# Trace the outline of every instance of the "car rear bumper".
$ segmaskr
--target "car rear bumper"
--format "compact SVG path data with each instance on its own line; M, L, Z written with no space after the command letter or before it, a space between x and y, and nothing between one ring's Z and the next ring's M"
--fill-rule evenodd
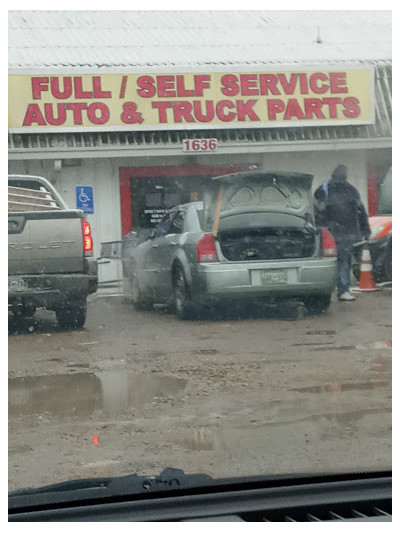
M198 290L194 289L197 297L250 297L255 296L264 297L305 296L314 295L331 294L335 287L337 273L336 258L314 258L306 260L274 261L263 262L203 263L199 265L198 273L199 279Z

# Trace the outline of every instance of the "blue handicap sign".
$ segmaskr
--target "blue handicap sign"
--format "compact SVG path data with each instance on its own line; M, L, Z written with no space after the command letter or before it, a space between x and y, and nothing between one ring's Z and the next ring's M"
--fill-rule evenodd
M94 212L93 190L93 186L76 186L76 201L77 209L83 210L87 214L93 214Z

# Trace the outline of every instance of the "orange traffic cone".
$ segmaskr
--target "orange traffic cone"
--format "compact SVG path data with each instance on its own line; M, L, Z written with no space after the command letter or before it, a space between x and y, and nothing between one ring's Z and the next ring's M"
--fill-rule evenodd
M359 288L354 290L357 292L370 292L379 290L375 283L371 258L370 252L368 246L364 244L362 252L361 264L359 284Z

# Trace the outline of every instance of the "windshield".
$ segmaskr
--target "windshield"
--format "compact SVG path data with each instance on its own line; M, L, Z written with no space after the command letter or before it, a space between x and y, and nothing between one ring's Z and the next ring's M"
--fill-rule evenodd
M279 474L354 472L391 469L392 369L391 80L391 11L380 11L240 11L9 11L8 370L8 487L13 490L73 480L133 474L156 475L169 467L216 478Z

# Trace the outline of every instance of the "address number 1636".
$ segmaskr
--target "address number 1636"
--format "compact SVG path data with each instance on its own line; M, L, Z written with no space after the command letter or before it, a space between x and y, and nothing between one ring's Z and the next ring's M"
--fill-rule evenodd
M204 138L205 139L187 139L183 141L183 150L192 152L212 152L217 150L217 139L213 138L208 139Z

